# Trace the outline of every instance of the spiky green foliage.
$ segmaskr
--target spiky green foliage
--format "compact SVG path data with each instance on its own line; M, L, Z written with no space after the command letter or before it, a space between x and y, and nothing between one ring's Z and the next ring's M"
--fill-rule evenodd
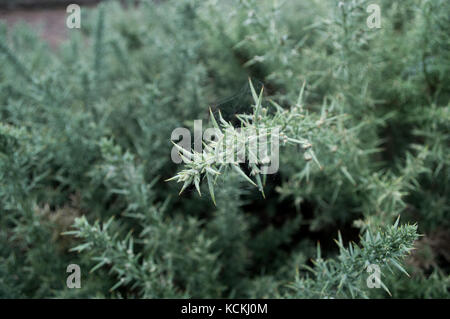
M317 257L313 262L314 268L306 267L311 271L313 276L304 278L297 276L295 283L291 285L298 297L321 298L359 298L363 297L367 298L369 295L366 282L365 270L371 265L378 265L393 272L393 268L409 276L405 269L401 265L401 260L410 252L417 237L416 230L417 226L404 226L398 227L398 221L392 226L387 228L385 232L373 234L367 230L361 240L360 246L351 242L346 249L344 245L342 238L340 234L337 243L339 247L339 254L336 259L330 259L326 260L322 259L321 254L320 245L317 249ZM391 295L390 291L383 282L384 273L381 269L379 285L383 288Z
M205 174L211 196L214 202L214 185L217 177L228 168L233 168L236 172L253 185L258 187L264 196L262 175L270 174L268 164L275 165L274 171L278 170L278 164L273 164L272 161L278 161L278 153L280 144L298 145L304 153L304 158L306 162L313 160L321 167L314 153L310 139L321 140L323 133L318 129L328 127L336 120L337 116L327 117L328 110L324 108L319 116L317 114L311 115L304 111L301 102L304 86L300 92L297 104L289 110L284 109L276 103L271 101L275 110L274 115L263 106L262 101L263 88L258 96L250 80L250 86L254 102L252 115L236 114L241 126L236 129L230 122L225 121L219 111L220 126L211 112L211 120L218 139L209 141L204 146L204 151L201 153L184 149L182 146L175 144L180 156L186 164L186 168L167 181L175 179L179 182L184 182L180 193L193 183L201 196L200 184L201 176ZM240 162L248 162L248 168L255 181L244 173L240 166Z
M443 0L418 0L278 1L266 0L144 1L126 10L111 0L97 8L82 8L82 29L69 31L70 39L53 51L26 25L0 28L0 297L93 297L160 298L164 297L375 298L402 298L448 298L449 186L449 56L450 2ZM175 127L191 128L197 119L239 140L245 153L244 161L221 164L213 160L218 141L206 141L200 153L175 147L170 138ZM249 144L262 131L279 127L279 171L272 175L263 174L264 158L252 161ZM367 288L367 262L381 266L384 289ZM81 265L81 289L69 289L65 285L69 263ZM373 3L381 6L381 29L368 29L366 7ZM187 163L174 164L169 154L174 147L183 154ZM256 135L245 135L237 128L244 128ZM173 183L164 181L173 177L184 185ZM317 240L322 248L315 259ZM339 231L337 247L331 240Z

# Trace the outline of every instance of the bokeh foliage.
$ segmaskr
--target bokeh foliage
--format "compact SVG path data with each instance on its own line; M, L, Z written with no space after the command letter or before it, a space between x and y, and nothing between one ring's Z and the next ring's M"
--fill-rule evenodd
M388 297L407 298L449 298L449 188L450 2L446 0L411 0L283 1L268 0L178 1L143 1L124 10L119 3L109 1L96 8L82 8L82 29L69 31L70 39L57 50L52 50L28 27L22 24L9 31L3 23L0 28L0 297L110 298L165 298L172 297L223 298L242 297L313 298ZM269 110L262 120L284 119L301 111L307 117L301 122L288 123L294 132L302 122L317 127L310 129L301 128L302 136L310 142L320 166L305 156L300 144L280 149L280 172L265 178L264 197L237 172L229 170L216 179L213 205L207 181L198 185L203 196L199 197L193 184L178 197L179 184L164 181L183 169L171 161L171 131L179 126L192 129L195 118L207 123L219 114L236 126L236 114L254 114L250 77L258 93L264 85L262 106ZM365 267L372 262L382 266L382 280L387 289L367 289ZM82 289L66 288L66 267L73 262L82 268ZM381 6L382 28L370 29L366 26L367 7L371 2ZM303 83L307 83L301 100L297 99Z

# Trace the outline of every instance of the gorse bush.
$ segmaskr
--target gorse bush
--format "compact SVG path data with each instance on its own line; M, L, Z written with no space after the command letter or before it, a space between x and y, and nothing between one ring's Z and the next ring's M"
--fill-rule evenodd
M82 8L81 29L67 30L71 38L54 51L24 24L7 31L5 23L0 26L0 238L0 297L103 298L238 298L449 298L449 124L450 2L442 0L368 1L363 0L333 1L184 1L143 1L124 10L119 3L107 2L95 8ZM205 142L201 153L186 149L170 138L173 130L184 126L192 131L196 119L226 135L230 134L240 143L235 152L246 150L243 160L220 164L213 159L221 140ZM264 175L266 160L252 155L250 142L265 133L280 142L278 172ZM68 264L78 264L81 269L81 289L71 289L66 286ZM373 3L381 7L381 28L368 28L366 7ZM379 288L368 287L373 266L379 267ZM172 149L181 154L186 163L175 164L171 158Z

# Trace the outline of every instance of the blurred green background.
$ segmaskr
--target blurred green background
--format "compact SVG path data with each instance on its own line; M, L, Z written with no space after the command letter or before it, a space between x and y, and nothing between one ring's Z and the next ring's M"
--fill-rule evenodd
M180 1L104 1L96 7L81 2L81 29L67 29L65 7L21 4L16 1L0 1L0 298L159 298L182 297L211 298L385 298L390 296L384 289L367 289L365 269L351 269L352 261L333 240L340 230L345 246L358 241L377 260L383 260L386 247L407 248L407 239L385 230L400 216L400 223L417 223L420 236L413 251L400 259L410 278L397 269L383 271L382 279L394 298L448 298L450 246L449 217L449 174L450 4L447 0L363 1L274 1L270 0ZM264 85L265 106L271 98L288 111L296 104L301 85L305 82L304 107L311 117L326 108L343 119L308 136L324 169L305 161L297 147L281 149L279 174L267 176L265 197L239 176L229 172L218 181L215 207L204 184L201 198L192 187L178 197L180 184L164 182L182 168L171 161L171 132L178 127L193 129L193 120L209 121L209 108L232 122L237 113L252 113L249 77L258 90ZM81 289L68 289L66 266L74 263L81 266ZM367 5L375 3L381 7L381 28L370 29L367 24ZM382 246L366 246L359 234L382 231ZM326 269L328 277L313 269ZM319 241L321 256L316 256ZM325 258L325 266L316 264Z

